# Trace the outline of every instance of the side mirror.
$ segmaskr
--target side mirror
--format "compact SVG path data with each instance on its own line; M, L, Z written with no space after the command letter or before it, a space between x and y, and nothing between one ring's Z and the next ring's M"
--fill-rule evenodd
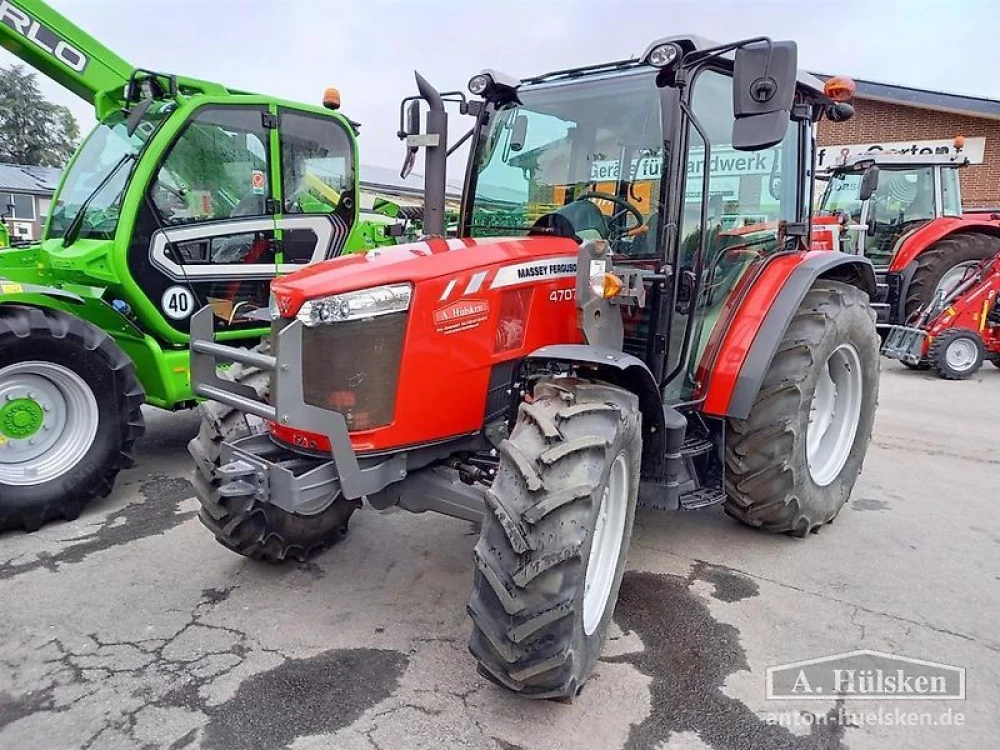
M752 43L736 50L734 69L733 102L735 120L733 128L733 148L745 151L755 151L773 147L783 139L787 130L795 91L797 75L797 46L793 41Z
M406 135L419 135L421 131L421 125L420 104L418 100L412 100L407 107L405 129Z
M528 119L526 115L520 114L516 116L512 125L512 131L509 145L511 152L519 152L524 148L528 123Z
M405 113L405 121L399 137L404 139L421 135L421 124L420 101L414 98L407 106ZM400 172L400 178L406 179L414 167L419 146L408 146L403 166Z
M877 166L873 164L866 169L861 179L859 189L859 200L866 201L870 199L877 189L879 181L879 170Z
M154 102L153 98L148 98L141 101L131 109L126 119L127 135L131 137L136 131L142 120Z

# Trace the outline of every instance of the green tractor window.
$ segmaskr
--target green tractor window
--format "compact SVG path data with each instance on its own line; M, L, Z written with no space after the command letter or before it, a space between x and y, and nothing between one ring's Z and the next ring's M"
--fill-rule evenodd
M226 107L202 109L193 119L173 146L160 169L152 190L154 205L167 223L176 225L223 219L266 215L266 200L270 194L270 174L267 145L269 141L268 131L262 125L261 110Z
M285 111L281 114L280 128L282 171L285 213L329 213L339 208L344 193L353 189L354 179L350 138L340 123L329 117Z

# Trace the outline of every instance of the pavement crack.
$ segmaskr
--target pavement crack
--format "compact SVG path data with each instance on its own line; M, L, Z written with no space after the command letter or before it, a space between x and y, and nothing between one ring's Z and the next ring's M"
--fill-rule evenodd
M859 642L858 640L859 646L863 645L866 638L866 628L864 624L858 620L859 616L861 615L861 611L859 607L856 606L852 608L850 615L850 620L853 625L859 629L860 633Z
M1000 653L1000 644L994 644L968 634L911 618L875 609L828 594L801 587L763 575L736 568L728 568L733 572L738 573L754 580L768 583L783 588L812 596L872 615L883 617L899 622L926 629L936 633L961 639L978 645L992 652ZM640 541L637 545L696 565L702 561Z

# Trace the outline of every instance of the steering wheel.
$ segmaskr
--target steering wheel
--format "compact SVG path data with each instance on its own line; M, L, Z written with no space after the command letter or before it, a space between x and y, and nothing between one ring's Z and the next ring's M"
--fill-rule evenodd
M623 237L631 237L646 233L648 229L645 218L642 213L626 200L615 195L594 191L587 191L578 196L575 200L602 200L610 202L620 209L612 214L608 219L610 241L615 241ZM617 220L625 214L630 214L637 220L637 225L630 229L617 229Z

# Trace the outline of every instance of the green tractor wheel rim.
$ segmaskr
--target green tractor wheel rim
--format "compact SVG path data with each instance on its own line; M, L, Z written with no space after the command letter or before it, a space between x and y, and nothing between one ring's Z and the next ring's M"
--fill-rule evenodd
M62 365L43 361L28 361L0 368L0 486L29 486L41 484L66 475L85 457L96 439L100 416L97 400L92 390L77 373Z

